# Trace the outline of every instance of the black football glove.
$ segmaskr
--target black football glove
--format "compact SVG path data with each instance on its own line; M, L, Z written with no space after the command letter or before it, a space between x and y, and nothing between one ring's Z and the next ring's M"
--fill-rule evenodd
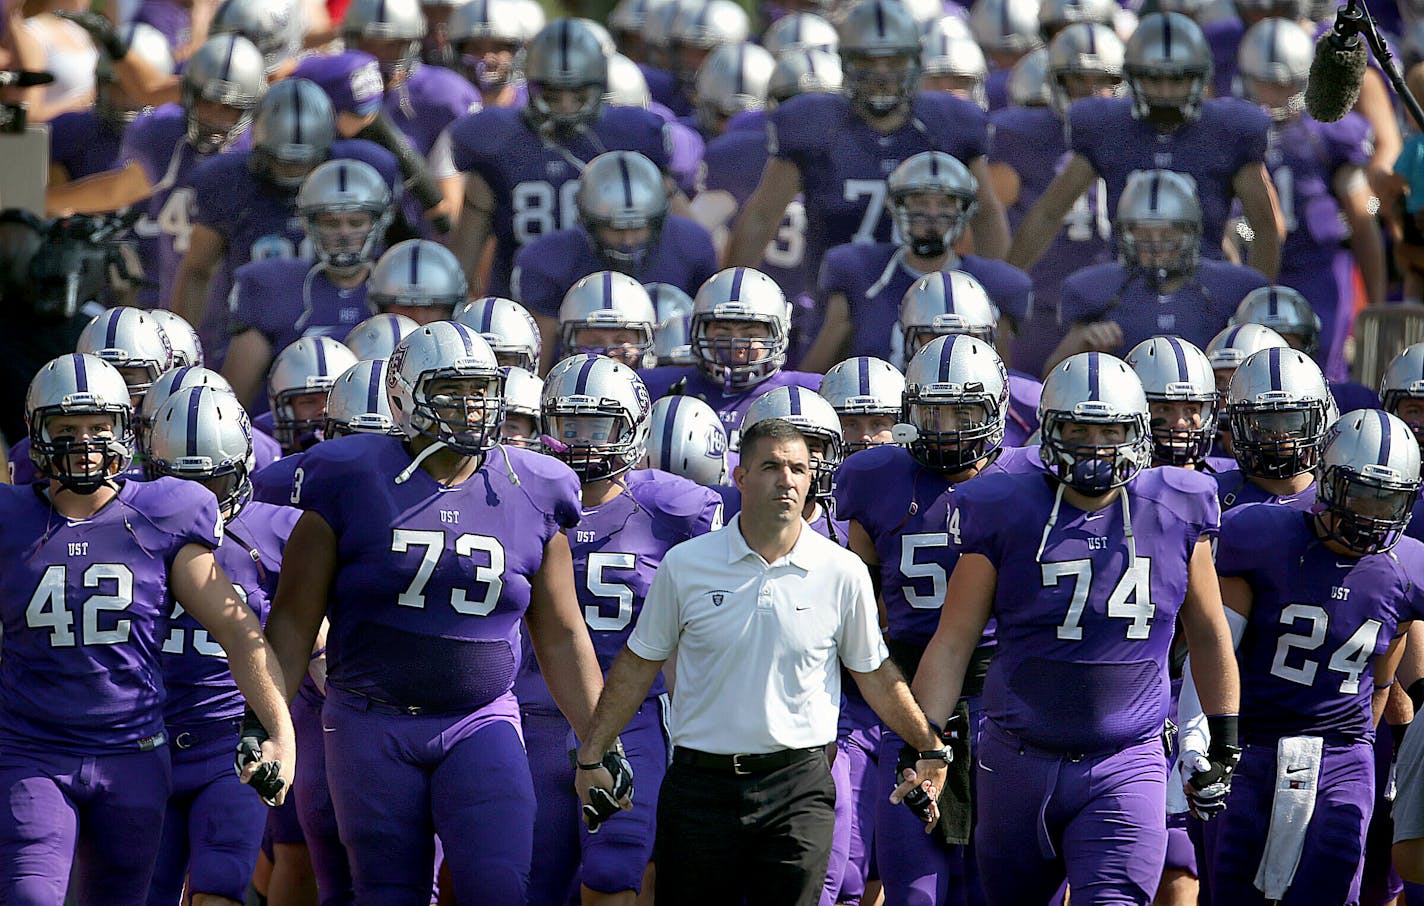
M261 744L270 739L270 735L250 707L244 712L235 762L236 773L240 778L247 765L262 761ZM267 805L276 807L276 798L284 786L284 781L280 778L281 762L275 760L259 764L249 783Z
M902 801L921 821L928 822L931 817L932 799L921 786L917 785L906 793ZM917 763L921 758L921 751L905 742L900 749L895 770L895 787L905 782L904 770L914 771ZM952 762L953 757L951 749L944 747L944 759L946 763ZM936 737L943 740L945 734L932 722Z
M1233 774L1242 753L1238 741L1238 720L1236 715L1207 716L1210 739L1209 749L1205 757L1190 753L1182 768L1187 775L1186 794L1192 813L1205 822L1225 810Z
M591 803L581 806L590 833L597 833L601 824L621 811L620 802L626 798L631 801L634 789L632 768L623 751L621 742L617 742L603 757L600 762L592 765L578 764L580 770L595 770L601 767L607 770L613 778L613 787L611 791L597 786L589 790Z

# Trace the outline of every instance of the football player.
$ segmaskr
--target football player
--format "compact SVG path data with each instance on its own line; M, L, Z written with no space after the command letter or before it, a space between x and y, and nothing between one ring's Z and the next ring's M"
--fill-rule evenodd
M606 670L630 633L656 569L670 546L722 526L722 501L715 493L678 476L638 467L644 456L651 403L634 370L605 356L579 354L563 360L547 375L542 396L542 419L547 430L546 453L569 465L579 477L583 513L577 529L568 532L579 604L601 667ZM667 687L657 680L634 720L621 732L622 747L639 785L633 808L616 816L594 835L580 820L569 748L570 726L552 698L537 662L526 654L515 686L538 803L535 836L539 842L531 872L530 905L565 906L576 878L586 904L633 904L652 855L658 787L670 756L662 730Z
M322 714L327 745L343 756L327 765L332 802L351 864L357 902L429 897L435 833L442 840L456 898L510 906L525 903L536 807L512 687L520 659L519 640L526 629L552 696L576 732L586 730L601 684L598 662L577 603L568 537L561 531L578 525L582 503L577 476L567 466L534 452L498 445L503 376L486 342L460 324L436 321L405 337L388 362L387 390L391 411L405 438L360 434L324 442L306 452L292 485L293 504L306 509L292 536L267 629L294 695L323 615L330 619L327 701Z
M539 373L542 353L541 331L534 318L524 306L511 300L493 296L486 296L478 299L464 301L457 306L451 319L463 324L483 337L494 352L500 365L516 367L531 373Z
M633 278L616 271L604 271L587 276L575 283L565 295L559 309L558 332L559 344L567 355L584 354L604 355L635 369L654 365L655 334L657 315L646 290Z
M1153 447L1152 466L1167 465L1196 470L1217 471L1217 465L1229 469L1232 462L1219 460L1214 464L1209 461L1215 439L1220 400L1210 362L1197 347L1175 336L1157 336L1144 341L1133 348L1125 359L1141 382L1147 399Z
M186 888L195 901L214 906L245 903L268 810L237 783L230 764L233 732L241 723L244 705L223 649L180 603L174 602L170 630L162 645L165 728L172 745L172 782L149 902L179 902ZM200 483L216 495L224 530L215 558L259 621L265 620L278 575L285 541L300 514L297 510L253 501L250 476L256 465L251 424L237 399L217 386L193 386L177 391L154 415L147 437L146 472L150 479L167 476Z
M1189 175L1169 170L1151 170L1133 174L1122 192L1117 210L1119 261L1091 266L1075 273L1063 283L1060 322L1071 326L1047 361L1053 364L1081 351L1125 352L1151 336L1170 333L1198 345L1206 343L1227 324L1240 300L1250 291L1268 284L1264 276L1254 269L1204 257L1201 210L1198 189Z
M894 442L892 430L899 418L905 381L901 372L888 362L871 357L854 357L838 363L826 372L819 390L820 395L829 402L838 416L847 453Z
M114 367L94 356L73 353L48 362L30 385L26 409L34 465L44 485L0 488L3 525L4 684L17 692L0 702L0 732L6 754L0 764L0 886L10 900L62 904L72 876L77 900L137 906L146 903L170 790L170 765L160 653L174 603L181 606L227 655L233 680L247 705L237 766L269 803L281 803L292 783L295 752L292 728L282 689L284 679L258 620L215 558L225 528L214 493L196 483L163 477L151 482L122 480L133 443L129 389ZM235 728L228 723L221 736L231 747Z
M1134 171L1172 168L1194 179L1203 216L1200 253L1215 260L1223 257L1222 242L1232 199L1238 199L1254 237L1250 250L1250 263L1269 278L1279 271L1285 226L1265 164L1269 119L1259 108L1236 98L1206 98L1211 72L1211 54L1199 26L1182 14L1168 12L1145 16L1128 42L1123 69L1131 97L1086 98L1072 107L1067 120L1072 154L1017 229L1007 261L1020 267L1032 267L1059 232L1065 215L1100 175L1106 181L1108 210L1117 210Z
M393 246L379 258L368 279L368 299L382 313L402 316L422 325L451 318L457 306L466 301L467 285L464 273L454 255L444 246L431 240L411 239Z
M1093 902L1149 903L1157 889L1166 850L1166 771L1161 735L1168 708L1167 661L1178 613L1200 672L1202 699L1213 725L1213 746L1189 780L1197 790L1228 780L1236 757L1237 670L1212 562L1211 537L1217 532L1219 511L1211 479L1183 469L1147 469L1153 451L1147 402L1140 381L1123 361L1092 351L1065 360L1046 379L1041 403L1043 472L983 476L955 489L946 526L956 562L946 585L937 628L920 662L913 688L933 714L948 716L970 676L983 631L994 620L995 653L983 681L985 718L977 749L975 846L987 900L995 906L1047 901L1066 878L1073 896Z

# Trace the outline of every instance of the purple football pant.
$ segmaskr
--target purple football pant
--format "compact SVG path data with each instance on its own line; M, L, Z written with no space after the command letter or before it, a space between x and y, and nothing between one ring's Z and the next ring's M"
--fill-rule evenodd
M847 863L841 881L837 902L851 906L858 906L874 864L874 828L877 805L876 796L880 789L878 778L878 752L881 730L877 719L871 711L869 726L856 726L837 739L837 762L844 761L851 792Z
M328 755L328 782L342 841L349 856L357 902L396 906L429 906L435 859L434 834L440 834L456 900L490 906L524 906L532 848L535 803L514 695L510 692L470 714L410 715L393 711L364 698L329 686L323 719Z
M870 782L875 791L875 855L887 906L976 906L987 902L974 854L975 842L967 846L948 846L938 832L926 835L923 823L907 806L891 804L888 800L896 785L895 769L902 743L900 736L882 726L876 771ZM976 696L969 699L973 746L977 746L983 719L981 700Z
M530 766L536 793L535 839L539 842L531 867L529 906L560 906L578 899L577 891L580 885L601 893L642 890L643 875L652 855L658 794L669 760L661 698L647 699L619 736L634 774L633 809L613 816L593 835L584 826L574 788L575 776L568 752L576 746L570 728L561 715L525 713L524 722Z
M848 766L838 757L829 766L835 789L834 827L826 877L820 899L820 906L836 906L838 899L837 894L841 887L848 861L851 831L853 792L850 785Z
M59 906L64 905L73 867L77 902L121 906L144 905L159 846L171 778L169 750L165 747L98 756L83 756L0 747L0 783L5 805L0 810L0 897L12 906Z
M1298 868L1280 906L1314 906L1318 904L1353 904L1358 903L1366 830L1374 803L1374 757L1371 745L1362 743L1352 746L1324 745L1317 787L1316 806L1306 833ZM1211 849L1214 861L1213 898L1214 903L1247 906L1268 902L1253 883L1263 854L1276 781L1275 745L1244 745L1225 812L1211 823L1221 823Z
M299 755L292 800L316 879L320 906L351 906L355 901L350 867L345 848L341 842L327 778L326 763L326 737L330 735L323 728L322 708L324 700L316 690L305 683L290 707L296 732Z
M1392 814L1392 800L1388 798L1391 772L1394 760L1394 736L1386 724L1381 723L1376 734L1374 750L1375 784L1376 795L1373 813L1367 829L1360 895L1361 906L1378 906L1391 902L1404 892L1404 881L1394 869L1392 859L1392 845L1394 833Z
M1283 265L1277 282L1297 290L1308 300L1321 321L1320 350L1316 356L1328 379L1335 381L1349 380L1349 366L1344 355L1344 343L1353 326L1354 306L1354 261L1350 252L1342 250L1329 257L1329 267L1311 266L1300 272ZM1318 263L1321 259L1311 256L1312 265Z
M162 840L148 897L149 906L171 906L181 901L186 876L192 894L210 894L243 903L254 871L269 809L252 788L240 782L234 771L234 754L240 721L228 718L188 728L170 727L172 774L172 785L163 826Z
M1182 871L1194 877L1198 877L1198 865L1195 847L1188 829L1188 814L1168 815L1167 826L1167 845L1164 863L1164 870L1177 870Z
M1151 903L1159 883L1167 845L1165 802L1166 769L1161 741L1155 738L1105 755L1071 756L1026 746L988 720L980 734L976 775L977 815L975 838L978 864L989 904L996 906L1021 906L1049 901L1066 877L1072 891L1072 906Z

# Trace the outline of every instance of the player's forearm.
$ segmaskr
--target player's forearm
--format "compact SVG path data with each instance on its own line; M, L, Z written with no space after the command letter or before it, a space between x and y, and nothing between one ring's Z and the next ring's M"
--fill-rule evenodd
M970 228L974 243L975 254L981 257L1003 260L1010 250L1010 231L1005 212L997 196L991 191L980 191L979 202L970 224Z
M286 701L291 701L297 694L311 657L318 627L308 627L291 612L293 608L279 600L275 601L267 622L265 633L284 682L282 691Z
M614 741L642 705L652 684L664 662L645 659L637 655L625 646L616 659L603 683L603 687L591 720L584 733L579 735L581 746L578 753L579 763L598 762L612 746Z
M765 248L774 236L784 210L771 211L755 194L736 221L725 251L723 267L756 267L760 265Z
M1238 668L1228 628L1223 618L1218 625L1215 621L1209 626L1186 627L1194 680L1203 713L1209 716L1239 713L1240 689Z
M451 234L449 247L459 261L466 276L471 298L478 297L483 291L483 278L480 265L485 246L490 234L491 220L491 211L476 206L467 197L461 213Z
M836 317L834 311L828 311L828 315L811 349L799 366L800 370L813 373L823 374L842 359L842 352L852 333L847 319Z
M1249 248L1248 257L1249 265L1264 274L1268 280L1274 281L1279 273L1283 242L1275 229L1275 225L1268 220L1264 223L1250 223L1254 236Z
M294 731L287 703L291 696L287 694L288 681L276 654L260 634L249 637L249 641L238 654L228 653L229 667L235 682L245 699L272 738L287 748L294 746ZM299 684L304 671L299 668L294 672L293 683Z
M173 297L173 310L194 326L201 325L204 319L210 285L216 268L195 263L185 258L178 272Z
M142 175L135 177L126 169L108 171L65 183L47 190L45 198L46 213L51 216L59 216L72 211L83 214L95 214L108 213L147 200L151 194L151 187Z
M926 648L918 666L911 686L913 697L928 717L942 725L952 712L961 695L963 683L975 646L959 640L951 640L937 633Z
M1351 243L1352 254L1361 272L1368 305L1378 305L1385 302L1387 281L1383 243L1380 231L1372 217L1364 216L1351 219L1352 234Z
M603 685L603 678L594 650L586 632L581 625L564 632L535 634L531 630L531 638L545 681L556 704L581 740L590 727Z
M943 745L930 725L930 719L922 708L898 668L888 658L875 670L867 673L851 672L865 700L887 726L909 744L921 750L935 749Z
M1030 210L1014 235L1005 259L1007 263L1026 271L1036 263L1052 241L1062 220L1061 215L1052 219L1050 212L1044 210L1043 199Z

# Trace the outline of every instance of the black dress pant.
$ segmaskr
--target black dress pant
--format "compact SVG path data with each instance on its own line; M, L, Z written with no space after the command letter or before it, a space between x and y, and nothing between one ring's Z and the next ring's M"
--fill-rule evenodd
M720 906L816 906L828 868L834 822L835 788L824 751L815 751L794 763L763 773L736 776L729 771L711 770L674 762L665 775L659 795L655 852L657 902L666 904Z

